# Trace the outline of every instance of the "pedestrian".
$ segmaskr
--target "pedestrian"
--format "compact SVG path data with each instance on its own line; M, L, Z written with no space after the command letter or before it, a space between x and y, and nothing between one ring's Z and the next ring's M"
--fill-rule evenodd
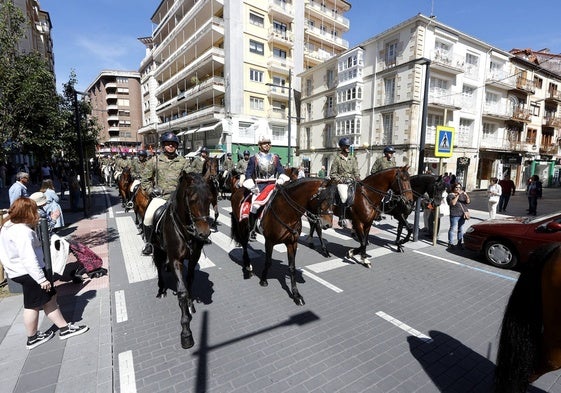
M166 132L160 136L160 141L163 151L145 164L144 171L141 178L141 186L144 192L152 198L146 210L143 222L143 229L145 244L142 251L142 255L151 255L153 250L151 239L153 231L153 224L154 214L159 206L163 206L177 187L179 180L183 171L189 167L188 161L177 153L179 142L179 138L173 132Z
M24 307L23 320L27 336L26 348L32 349L50 340L54 335L54 331L50 329L44 333L38 330L39 314L41 307L46 316L59 330L59 336L61 340L84 333L89 329L87 325L77 325L67 322L59 309L56 298L56 291L52 284L47 278L41 243L34 229L37 225L40 219L35 202L31 198L23 197L18 199L11 205L7 219L3 224L0 231L0 256L8 277L22 286Z
M69 197L70 201L71 209L75 212L79 210L79 205L81 194L81 188L79 179L78 174L72 169L70 169L68 177Z
M26 197L30 194L28 194L27 186L29 182L30 176L28 172L18 172L16 175L16 180L9 189L8 193L9 195L9 201L11 206L15 200L21 197Z
M378 158L374 163L371 169L370 174L386 169L396 167L394 156L395 150L392 146L386 146L383 151L383 156Z
M451 185L451 191L447 196L447 202L450 208L450 227L448 233L448 249L458 248L463 249L463 229L466 219L469 219L469 210L467 206L470 202L470 196L462 189L462 185L459 183L455 183ZM455 237L457 237L457 243L455 246L454 243Z
M350 154L350 147L351 143L349 138L344 137L339 140L340 153L335 156L330 169L330 177L337 185L337 189L340 203L339 204L341 212L338 225L341 227L346 227L346 210L349 206L347 201L353 199L349 193L353 194L353 187L349 187L360 180L360 175L356 156Z
M498 209L499 213L505 213L508 205L510 197L515 195L516 187L513 181L511 180L509 175L505 175L503 179L498 183L501 187L502 192L499 200Z
M64 226L64 218L62 213L62 209L59 203L59 197L54 188L53 180L47 179L42 181L41 187L39 191L45 194L46 200L45 211L49 214L53 216L57 216L56 220L55 218L54 228L60 228Z
M528 199L529 206L528 213L535 216L537 213L537 200L542 197L542 184L540 180L538 175L534 175L529 179L529 183L526 191Z
M325 166L322 166L318 173L318 178L325 178L326 174L326 170Z
M498 183L498 179L494 176L491 180L491 184L488 189L488 210L490 219L495 219L496 215L497 207L502 191L501 187Z
M38 211L40 218L45 218L47 221L47 227L50 235L56 225L58 220L62 213L61 209L52 211L47 210L47 198L44 193L39 191L31 194L29 198L33 200L37 204Z

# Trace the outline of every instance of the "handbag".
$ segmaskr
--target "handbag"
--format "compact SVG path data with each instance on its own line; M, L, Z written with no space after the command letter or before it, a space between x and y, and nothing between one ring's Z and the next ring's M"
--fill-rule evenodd
M462 203L458 202L459 203L461 208L463 212L463 216L465 220L469 220L470 218L470 212L465 210Z

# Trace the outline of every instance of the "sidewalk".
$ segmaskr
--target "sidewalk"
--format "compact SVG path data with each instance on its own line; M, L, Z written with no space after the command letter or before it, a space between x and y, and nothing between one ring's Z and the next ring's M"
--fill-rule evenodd
M56 336L47 343L30 351L25 348L25 330L23 324L23 299L21 293L15 293L0 299L0 379L2 383L2 391L9 392L109 392L113 392L111 319L109 280L108 276L86 281L82 284L74 284L66 273L76 265L75 258L70 254L65 275L55 283L58 293L58 302L66 320L88 325L90 329L88 333L66 340L59 340ZM60 236L66 236L86 244L104 260L104 267L108 269L108 242L105 192L103 187L95 186L91 189L89 217L85 219L83 212L71 212L68 197L60 201L66 225L60 232ZM8 205L7 188L0 190L0 208ZM41 312L40 330L46 330L52 325ZM30 189L30 193L38 190L36 185Z
M113 358L113 343L111 321L111 294L109 286L109 276L88 280L82 285L62 280L57 281L58 301L65 316L69 321L84 323L90 325L90 332L64 341L55 338L49 342L30 351L25 348L25 333L23 325L23 296L17 293L0 299L0 379L2 383L2 391L22 393L35 392L110 392L114 391ZM104 261L104 267L109 269L109 245L119 239L119 233L108 233L107 226L109 201L104 186L94 186L90 197L89 218L84 218L83 212L70 212L68 200L61 201L67 226L62 232L62 236L71 236L91 247ZM561 188L549 188L543 190L543 197L538 203L538 215L561 210ZM470 192L472 201L470 208L472 215L471 224L488 218L486 193L482 191ZM519 191L512 197L507 212L513 215L525 215L528 204L525 193ZM7 189L0 189L0 207L7 206ZM448 223L443 220L443 227L440 231L440 238L445 241ZM49 320L41 319L40 327L43 331L50 327ZM71 255L67 264L72 265L74 260ZM120 261L112 256L113 264Z

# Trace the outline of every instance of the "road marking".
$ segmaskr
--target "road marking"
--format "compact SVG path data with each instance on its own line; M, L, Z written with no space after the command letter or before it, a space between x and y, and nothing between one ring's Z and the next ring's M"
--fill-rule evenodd
M110 195L109 190L104 186L102 186L103 191L104 193L106 205L108 208L108 213L110 219L114 218L113 208L111 204Z
M376 315L389 322L408 333L414 336L427 343L434 341L429 337L406 324L400 321L381 311L378 311Z
M116 222L120 239L120 243L122 250L124 261L129 283L139 282L153 279L157 277L157 272L152 260L152 256L145 256L141 254L141 250L144 244L140 235L137 234L138 231L131 216L125 216L121 217L116 217Z
M120 391L122 393L136 393L137 391L135 377L134 363L133 358L132 351L127 351L125 352L119 353L118 357L119 363L119 369Z
M303 269L299 269L304 275L314 280L332 290L337 293L341 293L344 291L343 290L332 284L322 279L314 274L307 271Z
M124 290L119 290L115 292L115 300L116 318L116 322L119 323L124 322L128 320L128 315L127 311L125 295Z
M431 257L442 261L448 263L466 268L494 276L511 281L517 281L517 279L503 274L497 273L465 264L451 260L446 258L440 257L427 253L416 250L412 251L420 254Z

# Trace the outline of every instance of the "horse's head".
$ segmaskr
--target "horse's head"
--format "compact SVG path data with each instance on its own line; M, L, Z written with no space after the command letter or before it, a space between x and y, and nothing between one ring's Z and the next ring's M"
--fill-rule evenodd
M335 181L328 179L322 179L322 183L315 194L311 198L311 203L317 202L317 210L316 208L318 222L317 223L323 229L331 228L333 224L333 207L335 200L337 187Z
M302 214L305 212L309 219L322 228L327 229L332 227L333 213L332 208L335 200L336 190L336 184L330 180L317 178L303 178L288 184L281 188L281 193L289 194L286 198L287 202L296 210L302 210Z
M202 174L206 179L211 178L215 178L218 176L219 172L219 167L217 158L213 157L209 157L204 161L203 165Z
M197 240L204 241L209 237L211 232L210 221L210 208L212 195L209 186L202 176L197 174L184 172L181 175L177 191L178 198L172 202L177 204L175 208L178 214L178 218L188 234Z
M392 191L400 195L402 199L412 205L414 201L414 197L410 181L410 175L408 169L411 167L407 166L399 167L394 168L396 172L395 175L395 179L391 186Z
M294 167L289 167L285 169L284 173L289 177L291 181L293 181L298 179L298 172L299 172L298 168Z
M436 178L434 183L432 193L433 191L433 195L428 194L430 195L435 205L440 205L442 201L444 192L446 191L446 184L443 180L442 174Z

